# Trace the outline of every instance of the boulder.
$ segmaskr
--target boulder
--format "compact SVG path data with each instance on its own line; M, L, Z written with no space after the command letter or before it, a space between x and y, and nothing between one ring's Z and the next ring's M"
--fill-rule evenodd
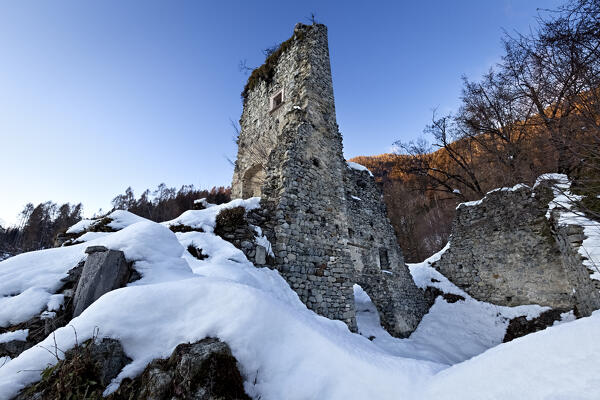
M238 369L236 360L233 356L227 344L214 338L207 338L194 343L178 345L168 359L154 360L146 368L142 375L132 380L124 380L119 389L109 397L109 400L123 399L152 400L188 399L203 400L232 399L250 399L244 391L243 379Z
M91 246L86 249L88 257L85 262L81 276L78 283L73 302L74 306L73 317L80 315L87 307L104 294L115 289L122 287L128 282L132 272L131 264L126 261L123 251L110 250L103 246Z
M61 399L102 399L102 393L111 380L117 376L124 366L131 362L124 352L120 342L113 339L106 338L101 340L90 340L66 352L64 359L43 371L41 381L26 388L14 400Z

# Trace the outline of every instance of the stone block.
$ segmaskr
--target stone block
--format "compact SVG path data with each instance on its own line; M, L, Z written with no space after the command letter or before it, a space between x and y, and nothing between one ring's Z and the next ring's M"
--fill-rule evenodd
M110 291L126 285L131 274L131 265L126 261L123 251L110 250L102 246L91 246L86 249L88 257L84 265L73 300L74 308L73 317L80 315L85 309L101 296Z
M262 245L257 245L256 248L255 260L255 264L259 265L263 265L266 264L266 259L267 253L265 247L261 246Z

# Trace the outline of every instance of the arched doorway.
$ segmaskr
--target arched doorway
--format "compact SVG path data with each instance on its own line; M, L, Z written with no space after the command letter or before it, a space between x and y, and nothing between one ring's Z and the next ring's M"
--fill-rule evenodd
M264 167L260 164L256 164L247 170L244 176L242 184L242 196L244 199L257 196L261 196L262 192L262 187L266 174Z

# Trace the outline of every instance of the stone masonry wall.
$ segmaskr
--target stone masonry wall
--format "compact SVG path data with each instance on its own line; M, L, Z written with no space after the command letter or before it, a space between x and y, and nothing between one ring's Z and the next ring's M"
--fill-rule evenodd
M582 243L584 236L582 227L575 225L558 226L555 221L558 219L553 219L553 223L555 227L555 239L561 253L561 257L569 282L572 287L572 291L575 314L578 316L589 316L595 310L600 308L599 281L589 279L591 272L584 266L582 258L578 250Z
M541 183L533 189L525 185L518 185L511 189L503 188L489 193L480 201L459 205L453 225L449 248L433 266L476 299L500 305L513 306L528 304L538 304L564 310L575 309L582 315L589 315L592 310L600 307L600 299L572 243L572 230L557 227L553 220L546 217L549 202L554 198L553 192L548 183Z
M354 281L368 293L379 312L382 325L390 332L411 332L428 309L421 292L414 284L406 265L394 231L389 221L386 208L381 191L369 171L346 168L345 181L347 212L349 221L347 249L350 253L355 271Z
M349 234L352 230L368 237L372 236L380 241L374 248L388 247L390 278L384 276L376 259L369 255L364 260L363 284L370 287L370 293L377 301L385 323L396 336L405 336L414 330L424 312L422 295L409 277L399 249L385 244L396 240L379 202L374 213L352 219L361 213L350 214L346 186L350 171L343 157L342 140L336 121L327 39L327 27L319 24L309 25L298 24L270 71L246 93L242 116L238 155L232 183L233 197L261 196L262 221L248 221L260 227L272 244L274 255L272 262L307 306L321 315L346 322L351 329L356 329L353 289L353 284L358 281L350 241ZM384 301L385 294L395 290L412 299L404 305L390 297L389 303ZM273 110L270 99L283 89L283 103ZM372 225L364 221L370 216L373 220L384 219ZM374 231L384 225L390 228L378 234ZM385 242L378 239L385 234L392 234ZM354 220L360 221L353 227Z

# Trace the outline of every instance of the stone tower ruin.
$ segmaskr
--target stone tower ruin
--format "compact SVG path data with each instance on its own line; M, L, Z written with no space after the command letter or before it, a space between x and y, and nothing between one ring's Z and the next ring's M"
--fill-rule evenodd
M272 244L273 256L267 261L254 250L246 251L258 266L262 264L277 269L308 307L323 316L344 321L351 329L356 330L353 285L358 284L369 294L380 314L382 324L392 335L404 337L414 330L427 309L423 293L415 285L409 273L387 216L381 193L369 171L359 166L347 163L343 157L342 140L336 120L326 27L320 24L307 25L297 24L293 36L267 57L265 64L253 71L243 92L244 106L240 124L239 147L232 185L233 198L261 197L261 211L248 216L252 224L259 226Z

